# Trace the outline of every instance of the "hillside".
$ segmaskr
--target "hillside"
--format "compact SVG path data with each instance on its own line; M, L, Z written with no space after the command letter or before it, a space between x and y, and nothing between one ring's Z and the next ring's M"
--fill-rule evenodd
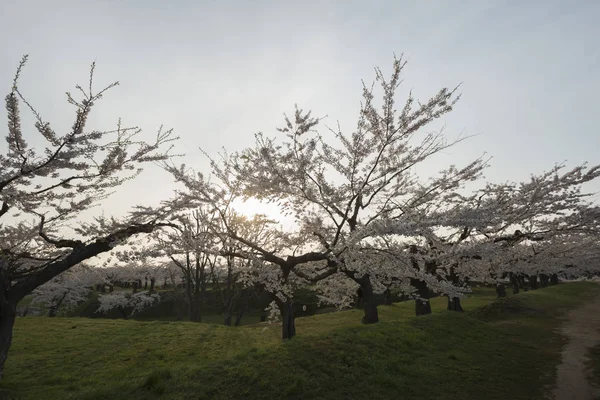
M13 345L7 363L5 379L0 386L6 398L41 399L232 399L242 398L273 399L283 398L326 399L368 398L441 399L539 399L552 383L564 340L556 332L564 312L600 293L600 285L589 283L570 283L527 292L496 302L491 290L480 290L464 302L465 314L443 311L417 318L413 317L413 303L409 302L380 307L380 324L363 326L359 323L362 311L355 310L297 318L298 337L282 344L277 327L258 324L235 328L216 325L184 322L107 320L103 319L25 317L17 320ZM445 309L445 299L438 298L431 301L435 311Z

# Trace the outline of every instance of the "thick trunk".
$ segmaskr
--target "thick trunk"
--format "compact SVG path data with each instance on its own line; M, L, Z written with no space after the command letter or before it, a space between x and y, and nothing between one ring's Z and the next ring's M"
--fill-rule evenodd
M430 298L429 289L425 281L415 279L411 279L412 286L416 288L418 297L415 301L415 313L417 316L431 314L432 312L430 303L429 298Z
M550 278L550 285L554 285L558 284L559 281L558 276L557 274L552 274Z
M460 298L456 297L450 298L449 296L448 299L447 310L452 311L463 312L463 309L461 303Z
M282 339L289 339L293 338L296 334L295 323L295 319L294 315L293 304L291 300L287 300L286 302L282 302L278 299L277 303L281 313L282 319Z
M498 283L500 284L496 284L496 289L497 297L505 297L507 296L506 292L506 288L504 284L502 284Z
M0 300L0 381L3 377L4 367L12 341L13 328L15 320L17 314L16 309L16 303L2 297Z
M155 278L151 278L150 281L150 291L153 292L154 292L155 288L155 284L156 282Z
M538 284L537 275L529 275L528 278L531 288L531 290L535 290L538 289Z
M227 314L224 319L224 325L229 326L233 325L232 324L232 316L231 314Z
M372 324L378 322L378 311L376 303L372 285L368 276L364 276L360 281L361 286L362 290L362 302L364 313L362 320L362 324Z
M543 288L547 287L549 283L549 276L545 274L540 274L539 276L540 282L540 286Z

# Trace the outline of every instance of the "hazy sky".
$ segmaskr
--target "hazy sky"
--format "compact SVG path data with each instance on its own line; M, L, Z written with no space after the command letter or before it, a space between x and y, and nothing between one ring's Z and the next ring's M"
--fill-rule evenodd
M214 155L223 145L231 152L252 144L254 132L276 134L275 128L281 125L283 112L292 112L294 102L320 116L328 114L331 126L338 120L345 131L355 127L361 92L361 79L371 83L376 64L389 74L394 53L404 53L409 61L404 76L403 91L410 89L423 101L443 87L463 82L461 102L444 120L449 135L481 133L440 156L439 170L452 161L462 165L486 151L494 157L485 177L490 181L522 180L566 160L570 167L584 161L600 163L600 134L597 123L600 63L600 1L299 1L47 1L1 0L0 5L0 88L8 94L15 69L23 53L31 56L21 80L22 91L44 117L57 128L68 129L73 121L72 107L66 103L64 92L86 82L90 62L97 60L97 85L119 80L122 85L110 91L98 105L89 126L99 130L113 128L119 115L125 123L142 127L150 139L161 123L181 136L177 151L187 153L183 161L200 169L205 167L198 145ZM138 180L130 184L107 204L107 211L124 211L123 205L141 201L146 203L170 196L170 177L153 167ZM33 129L29 141L35 144Z

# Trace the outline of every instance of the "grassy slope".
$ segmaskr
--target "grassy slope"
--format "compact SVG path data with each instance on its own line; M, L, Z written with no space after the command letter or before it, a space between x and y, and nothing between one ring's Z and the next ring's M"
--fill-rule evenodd
M544 386L552 382L563 340L552 331L560 323L556 311L579 304L594 293L600 293L600 286L588 283L562 285L515 296L503 302L477 309L493 300L493 293L485 290L464 302L466 314L439 312L429 316L414 318L411 302L379 307L382 324L360 326L361 311L356 310L297 319L298 338L285 343L279 341L279 328L256 325L237 328L184 322L148 322L113 320L22 318L17 321L14 341L1 387L18 392L25 399L131 399L274 398L341 399L354 398L517 399L541 398ZM445 308L444 298L433 300L433 308L439 310Z

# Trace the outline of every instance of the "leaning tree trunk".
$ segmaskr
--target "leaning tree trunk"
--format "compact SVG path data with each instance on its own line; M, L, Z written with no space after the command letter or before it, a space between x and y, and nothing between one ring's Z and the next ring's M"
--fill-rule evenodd
M462 312L464 311L462 307L461 302L459 297L452 297L452 298L448 296L447 299L448 301L447 306L447 310L452 311Z
M507 296L506 292L506 288L504 284L499 283L497 284L496 285L496 289L497 297L505 297Z
M538 289L538 284L537 275L529 275L528 278L531 288L531 290L535 290Z
M0 381L3 377L4 367L12 341L13 328L17 313L16 310L16 302L7 299L3 296L0 296Z
M293 306L293 302L289 299L283 303L279 298L276 302L281 313L282 321L282 339L289 339L293 338L296 334L295 324L295 320Z
M429 289L426 282L422 280L411 279L412 286L416 288L418 297L415 301L415 313L417 316L430 314L432 313L430 301L429 300L430 296Z
M372 285L368 276L366 275L360 279L360 283L362 291L362 302L364 313L362 320L362 324L371 324L379 322L378 317L378 310L376 300L374 294Z
M540 274L539 276L540 282L540 286L543 288L547 287L549 282L549 276L546 274Z

